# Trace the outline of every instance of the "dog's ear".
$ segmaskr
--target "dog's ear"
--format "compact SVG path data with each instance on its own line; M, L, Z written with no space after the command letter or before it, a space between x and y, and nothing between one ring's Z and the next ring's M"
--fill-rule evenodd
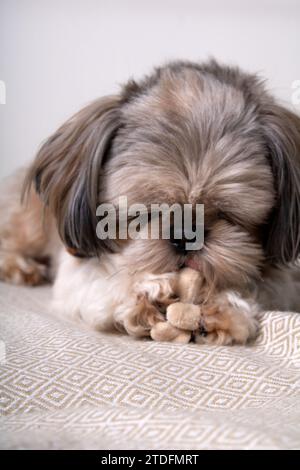
M265 250L268 258L272 263L279 264L286 264L295 261L299 255L300 251L300 145L300 118L290 111L274 103L265 107L262 116L263 132L267 143L267 147L274 178L276 197L275 207L268 222L265 241Z
M56 217L59 234L65 245L78 255L89 256L97 254L101 251L103 244L96 236L96 211L101 180L101 167L109 151L113 139L120 125L121 97L114 95L97 100L80 111L64 124L42 145L32 166L29 171L25 184L27 189L33 184L44 202Z

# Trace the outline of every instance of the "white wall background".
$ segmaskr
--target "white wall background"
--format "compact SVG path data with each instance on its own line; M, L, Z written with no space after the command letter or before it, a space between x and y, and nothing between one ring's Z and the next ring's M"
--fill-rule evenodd
M291 107L292 82L300 78L300 0L87 0L0 0L0 79L6 83L6 105L0 103L0 178L32 159L39 144L44 139L71 114L86 103L100 95L116 91L120 83L132 76L139 77L153 66L171 58L204 59L211 55L225 62L236 63L250 71L257 71L269 79L269 88L282 100Z

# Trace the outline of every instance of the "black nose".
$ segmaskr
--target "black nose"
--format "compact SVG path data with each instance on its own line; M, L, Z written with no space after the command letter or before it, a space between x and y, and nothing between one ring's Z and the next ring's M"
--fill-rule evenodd
M183 238L184 239L180 239L170 238L169 241L172 245L178 254L186 254L186 240Z
M192 234L188 234L191 236L187 239L185 236L185 231L181 228L176 229L174 226L171 226L170 232L170 236L169 241L178 254L185 255L189 252L187 251L186 247L187 243L193 243L195 240L195 236L192 236ZM194 234L196 230L196 227L193 223L192 229Z

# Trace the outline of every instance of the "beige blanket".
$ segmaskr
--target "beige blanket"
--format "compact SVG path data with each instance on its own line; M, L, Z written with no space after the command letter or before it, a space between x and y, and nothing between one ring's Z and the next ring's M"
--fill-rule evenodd
M48 312L50 288L25 289L0 284L0 411L0 443L2 448L181 449L228 449L232 448L261 449L300 448L300 315L296 313L266 312L261 317L261 332L255 344L247 347L210 347L191 344L182 346L145 340L135 340L129 337L91 332L59 320Z

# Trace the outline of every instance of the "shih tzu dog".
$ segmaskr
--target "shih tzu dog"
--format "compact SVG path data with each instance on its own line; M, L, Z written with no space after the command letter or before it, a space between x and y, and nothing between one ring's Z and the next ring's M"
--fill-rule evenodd
M300 118L275 102L257 76L211 61L204 64L174 62L160 68L140 82L129 81L117 95L101 98L86 107L60 127L42 146L29 171L21 171L7 181L1 192L0 261L1 280L34 285L49 277L54 278L54 309L61 314L82 321L97 330L120 329L133 336L149 336L156 340L187 342L192 338L197 342L219 344L244 343L256 335L260 310L265 309L297 309L299 300L297 259L300 251ZM115 206L126 195L129 205L136 204L204 204L205 242L200 250L186 250L184 237L102 240L97 235L97 207L104 202ZM20 196L24 183L26 196L21 205Z

